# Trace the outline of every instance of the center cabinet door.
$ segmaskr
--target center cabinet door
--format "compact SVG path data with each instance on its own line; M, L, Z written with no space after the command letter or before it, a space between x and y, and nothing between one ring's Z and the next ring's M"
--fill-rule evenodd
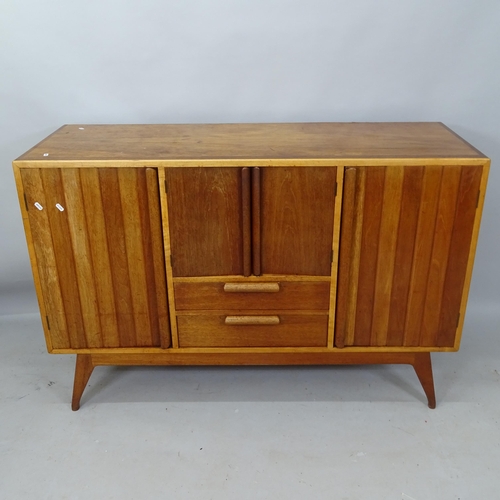
M190 276L260 275L264 274L330 276L336 180L336 167L216 168L167 168L165 172L167 190L173 277Z

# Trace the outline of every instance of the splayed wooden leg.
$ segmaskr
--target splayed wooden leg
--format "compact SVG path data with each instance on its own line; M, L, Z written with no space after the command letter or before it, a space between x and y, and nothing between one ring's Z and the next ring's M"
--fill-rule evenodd
M83 393L94 368L91 355L83 354L78 354L76 360L75 375L72 402L72 410L75 411L79 410L80 406L80 400Z
M436 402L432 369L430 353L416 353L413 366L421 384L427 397L429 408L434 409L436 406Z

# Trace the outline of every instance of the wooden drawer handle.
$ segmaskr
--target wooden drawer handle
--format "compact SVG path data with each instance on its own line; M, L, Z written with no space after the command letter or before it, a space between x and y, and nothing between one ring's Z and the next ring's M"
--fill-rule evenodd
M224 283L224 292L263 292L268 293L279 292L280 288L279 283Z
M226 316L225 320L225 324L230 325L275 325L280 324L280 320L279 316Z

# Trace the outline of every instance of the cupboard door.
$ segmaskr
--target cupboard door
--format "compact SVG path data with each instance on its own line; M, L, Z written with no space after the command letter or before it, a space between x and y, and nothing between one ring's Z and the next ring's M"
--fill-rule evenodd
M170 345L170 337L157 172L153 169L117 168L45 168L41 169L21 169L21 174L41 288L52 347L58 349L72 348L129 347Z
M347 168L345 172L339 265L335 343L338 347L349 346L395 346L450 347L454 346L471 242L482 170L481 166L395 166L391 167L363 167Z
M262 274L280 274L330 276L331 272L331 260L336 182L336 167L293 167L289 168L261 168L260 191L260 204L261 270Z
M242 169L236 168L166 168L165 172L166 180L173 276L240 275L244 274L243 241L243 228Z

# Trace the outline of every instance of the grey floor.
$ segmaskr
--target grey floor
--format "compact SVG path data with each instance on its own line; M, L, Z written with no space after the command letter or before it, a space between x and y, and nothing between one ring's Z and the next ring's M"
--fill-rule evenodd
M246 499L431 500L500 499L500 348L497 319L477 311L468 313L461 352L433 354L434 371L438 405L436 410L429 410L413 370L408 366L261 368L207 367L95 368L78 413L69 410L75 356L47 355L38 314L0 315L0 499Z

